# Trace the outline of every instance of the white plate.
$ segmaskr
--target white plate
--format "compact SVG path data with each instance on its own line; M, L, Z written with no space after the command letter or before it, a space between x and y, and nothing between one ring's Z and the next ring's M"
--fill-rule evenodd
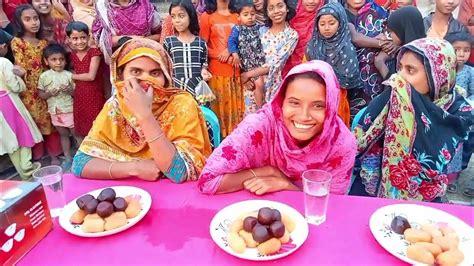
M215 243L226 252L234 256L244 259L258 261L275 260L289 255L298 249L305 241L308 235L308 225L303 216L298 211L287 205L277 202L265 200L249 200L232 204L219 211L212 220L210 226L210 234ZM291 239L289 243L283 244L279 252L265 256L260 254L256 248L247 248L245 252L241 254L234 252L227 243L227 235L229 231L229 225L243 214L259 210L261 207L267 207L277 209L282 213L291 217L296 224L295 230L291 234Z
M70 223L70 218L79 208L76 203L77 198L81 197L82 195L89 194L97 198L99 194L104 188L95 190L81 195L66 205L62 211L59 217L59 222L61 227L66 231L72 234L83 237L101 237L110 235L118 233L123 231L131 227L140 221L147 213L151 207L152 200L150 194L146 191L142 189L136 187L126 186L116 186L112 187L109 187L114 189L117 197L125 197L131 195L135 195L140 198L140 202L142 209L138 216L133 218L129 219L127 224L121 227L112 230L96 233L86 233L81 229L81 225L75 225Z
M382 207L375 211L370 218L370 229L375 238L383 248L396 257L408 263L421 265L420 263L410 259L406 256L406 251L408 244L403 235L399 235L391 230L391 221L396 216L401 216L406 218L412 227L419 228L424 224L446 224L454 229L461 239L459 247L464 254L465 258L462 265L474 265L474 232L473 228L457 218L443 211L426 206L411 204L397 204Z

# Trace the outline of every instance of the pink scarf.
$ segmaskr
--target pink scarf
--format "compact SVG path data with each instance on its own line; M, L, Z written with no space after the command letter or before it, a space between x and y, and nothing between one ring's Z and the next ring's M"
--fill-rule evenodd
M316 60L294 67L283 81L273 100L255 114L248 115L239 125L221 144L208 159L205 167L201 174L198 186L201 192L214 195L220 185L223 175L229 173L235 173L246 169L266 166L270 165L279 169L288 177L293 180L299 180L303 172L308 169L320 169L330 172L333 177L331 188L331 193L343 194L347 191L350 181L356 150L356 144L354 136L337 115L340 90L337 79L330 65L325 62ZM314 72L320 75L326 83L326 116L321 134L313 139L308 145L303 148L298 147L296 143L289 133L282 120L282 105L285 95L288 77L305 72Z
M295 66L301 63L305 54L306 47L313 34L313 32L315 25L315 21L318 11L325 1L321 0L319 6L314 11L310 12L306 11L306 10L302 4L302 0L298 0L297 8L296 12L296 16L290 20L290 27L297 31L299 38L296 47L294 51L290 56L287 62L282 71L282 75L284 76Z

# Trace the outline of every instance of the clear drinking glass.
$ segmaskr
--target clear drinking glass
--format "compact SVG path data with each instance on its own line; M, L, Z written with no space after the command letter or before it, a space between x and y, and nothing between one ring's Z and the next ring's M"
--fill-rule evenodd
M302 175L304 192L305 208L305 217L307 222L312 224L319 225L323 223L326 219L326 214L329 195L330 188L330 184L332 179L332 175L328 172L320 170L306 170Z
M58 166L47 166L34 171L32 175L35 181L40 182L43 186L46 196L51 215L53 218L59 216L61 212L65 205L65 200L63 188L62 175L63 175L62 168Z

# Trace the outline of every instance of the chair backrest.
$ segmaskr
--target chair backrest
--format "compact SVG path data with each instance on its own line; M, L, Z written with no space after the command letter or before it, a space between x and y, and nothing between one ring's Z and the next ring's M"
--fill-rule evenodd
M351 126L351 131L354 131L355 127L356 127L360 120L361 118L362 120L362 116L367 108L368 107L365 107L359 111L354 118Z
M221 135L219 122L217 117L215 113L207 107L202 106L200 107L203 113L205 118L208 131L212 147L214 149L218 147L221 141Z

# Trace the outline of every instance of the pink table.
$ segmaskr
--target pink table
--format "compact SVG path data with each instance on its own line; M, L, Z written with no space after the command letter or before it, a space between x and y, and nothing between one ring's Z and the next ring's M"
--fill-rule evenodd
M137 180L115 181L99 181L83 180L67 175L64 181L67 202L80 195L99 188L117 185L129 185L139 187L150 192L153 202L150 212L137 225L119 234L101 238L83 238L72 235L64 231L56 220L54 229L20 261L19 265L59 265L98 264L102 265L121 264L158 264L162 265L181 264L204 265L260 265L269 264L292 265L357 265L399 265L403 263L384 250L373 237L368 226L369 217L379 207L400 202L393 200L331 195L330 199L326 223L318 227L310 225L309 236L304 245L293 254L280 260L261 263L245 261L227 254L214 244L209 234L209 224L214 215L225 206L240 201L257 197L245 191L225 195L209 196L198 193L195 182L177 185L166 180L153 183ZM289 205L304 213L303 192L281 192L258 198L278 201ZM456 216L473 227L473 208L462 206L435 204L424 204L443 210Z

